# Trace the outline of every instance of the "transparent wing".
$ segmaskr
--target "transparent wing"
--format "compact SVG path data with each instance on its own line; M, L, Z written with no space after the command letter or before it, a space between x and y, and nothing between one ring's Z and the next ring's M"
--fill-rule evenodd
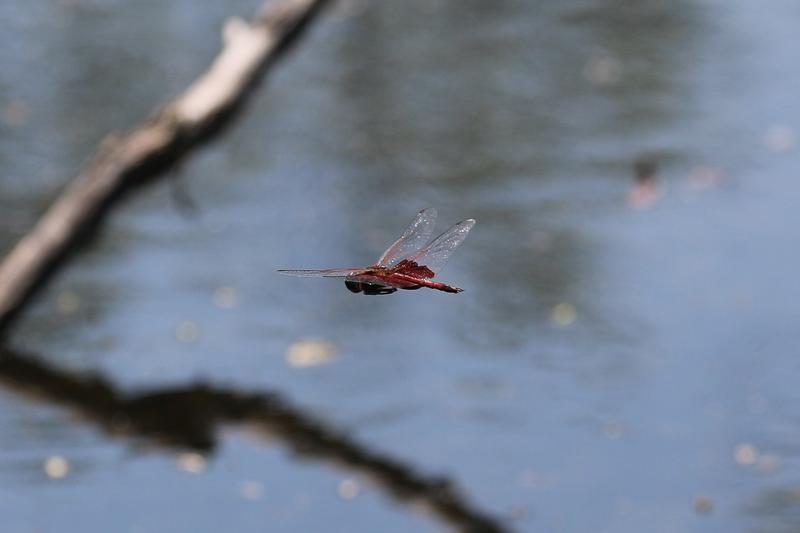
M408 261L414 261L418 265L427 267L435 273L439 272L453 252L463 241L476 222L473 218L458 223L443 233L417 252L408 257Z
M437 212L435 208L428 208L420 211L409 227L383 254L378 261L377 265L388 267L394 266L409 255L420 250L423 246L427 244L431 237L437 216Z
M319 277L342 278L357 276L367 271L367 269L359 268L347 268L345 269L331 269L309 270L277 270L277 272L286 275L301 277Z

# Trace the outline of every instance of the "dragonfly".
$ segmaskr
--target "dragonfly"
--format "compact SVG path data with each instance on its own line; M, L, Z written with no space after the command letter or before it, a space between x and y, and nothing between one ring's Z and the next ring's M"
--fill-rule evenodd
M462 243L476 222L473 218L459 222L435 238L431 239L438 212L432 207L420 211L405 232L383 253L375 264L361 268L345 268L310 270L277 270L281 274L304 277L315 277L344 279L345 286L352 292L368 295L379 295L395 293L398 289L416 290L424 287L450 293L460 293L463 289L433 280L457 247Z

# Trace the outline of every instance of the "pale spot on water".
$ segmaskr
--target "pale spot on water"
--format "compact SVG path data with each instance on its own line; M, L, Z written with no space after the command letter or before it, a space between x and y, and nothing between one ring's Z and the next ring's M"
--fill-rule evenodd
M186 320L178 324L175 333L176 339L181 342L188 343L196 341L199 335L199 327L194 321Z
M332 360L335 354L335 345L331 342L318 339L302 339L292 344L287 351L286 356L287 365L298 368L309 367L324 364Z
M606 55L593 58L583 67L583 74L586 80L593 85L601 87L609 87L618 84L621 80L623 72L623 65L619 60L611 56Z
M525 506L517 506L511 508L508 513L509 519L520 522L528 519L530 514L529 508Z
M517 482L520 487L527 489L539 489L547 487L549 483L548 479L542 474L532 469L525 469L518 475Z
M693 505L695 511L699 514L705 514L710 513L713 509L713 500L709 497L704 495L700 495L695 497Z
M2 120L7 126L17 127L25 125L28 121L30 109L27 103L20 100L16 100L8 103L3 110L2 115Z
M795 132L791 127L783 125L773 125L765 132L763 141L765 145L770 151L777 152L783 152L793 149L795 142Z
M652 180L647 182L635 184L629 192L626 198L627 203L631 208L642 211L653 207L663 196L663 191L656 181Z
M205 457L199 453L191 452L183 453L178 455L176 460L177 464L180 469L190 473L197 474L202 473L207 468L207 462Z
M755 464L758 459L758 450L754 445L747 443L743 443L736 446L734 453L734 457L736 462L741 465L748 466Z
M533 232L530 238L530 242L533 249L536 253L546 253L552 250L553 244L553 236L547 232L542 230L538 230Z
M238 302L238 295L235 288L228 286L223 286L216 288L213 294L213 301L216 306L221 309L230 309L236 306Z
M355 480L351 479L346 479L341 481L337 489L337 494L343 499L348 500L352 500L358 495L359 491L359 485Z
M755 465L759 473L766 474L771 474L775 472L780 468L781 464L780 458L774 454L769 453L765 454L761 454L758 459Z
M64 290L57 297L56 305L59 313L66 315L73 314L80 308L81 302L80 296L75 292L71 290Z
M262 499L265 491L262 483L257 481L249 480L241 483L239 491L243 498L254 501Z
M48 478L53 479L60 479L65 477L69 473L70 467L68 460L60 456L52 456L47 458L43 464L43 469Z
M722 179L722 172L719 168L703 165L692 168L687 177L689 185L692 189L701 190L712 188L718 185Z
M571 304L562 302L554 306L551 311L550 319L553 324L560 327L565 327L570 325L575 322L577 315L575 307Z
M622 437L624 433L624 427L620 422L608 422L603 425L603 432L606 437L610 439L614 440L618 439Z

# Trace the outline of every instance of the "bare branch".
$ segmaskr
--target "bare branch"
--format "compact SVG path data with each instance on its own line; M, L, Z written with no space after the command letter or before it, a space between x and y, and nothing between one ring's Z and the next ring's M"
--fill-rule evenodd
M111 134L102 142L95 155L32 229L11 250L0 264L0 334L5 331L37 290L43 286L66 257L87 234L96 229L107 210L127 191L163 173L193 149L220 131L246 100L252 89L275 59L294 42L308 24L330 0L282 0L267 3L250 24L237 18L227 21L223 34L223 48L208 70L179 97L168 103L137 128L126 134Z

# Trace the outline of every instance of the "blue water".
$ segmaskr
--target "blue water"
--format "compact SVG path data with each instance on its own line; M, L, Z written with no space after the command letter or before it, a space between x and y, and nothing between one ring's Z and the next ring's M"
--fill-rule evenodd
M204 382L231 392L273 393L372 451L456 484L470 506L518 531L797 531L800 527L798 350L800 206L797 5L792 2L595 2L347 2L334 7L272 73L235 125L162 182L142 191L116 211L99 237L42 293L11 338L11 346L65 373L95 371L120 394L138 394ZM393 497L380 482L338 461L299 456L286 441L245 424L223 424L215 450L196 474L186 470L185 452L141 437L110 435L65 402L33 396L4 379L0 395L0 511L7 531L437 531L447 526L443 517ZM215 5L80 1L11 3L0 7L0 163L0 247L7 248L27 229L108 131L132 126L153 107L189 84L215 55L220 25L228 14L250 15L255 1ZM274 269L355 266L372 262L424 206L438 207L441 229L464 218L479 222L442 273L442 280L467 289L459 296L422 290L377 298L352 294L338 281L284 278ZM626 204L636 159L655 161L663 196L645 210ZM333 343L336 357L318 366L297 369L286 362L292 344L310 338ZM61 479L49 479L42 465L52 456L65 457L71 468ZM691 180L700 166L718 177L710 185ZM187 211L175 197L187 193L197 208ZM214 303L221 286L234 301Z

